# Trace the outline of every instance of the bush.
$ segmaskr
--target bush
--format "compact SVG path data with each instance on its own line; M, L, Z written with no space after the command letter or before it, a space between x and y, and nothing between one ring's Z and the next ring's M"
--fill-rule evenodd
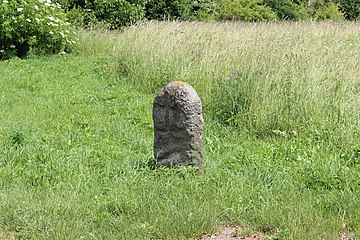
M174 20L178 19L183 20L200 20L215 19L217 15L217 5L216 1L210 0L159 0L149 0L146 5L146 19L155 19L159 20L168 19Z
M340 9L344 14L345 18L349 20L360 20L360 0L340 0L339 5Z
M194 18L198 20L208 20L215 19L218 17L219 11L218 5L216 1L210 0L198 0L192 2L192 6L193 10Z
M277 18L276 14L268 7L262 5L262 0L220 0L220 18L227 20L238 20L253 21L272 20L276 20Z
M0 59L6 59L12 56L25 57L30 49L43 54L51 54L63 51L70 51L72 46L77 42L74 30L66 20L66 16L59 4L55 4L48 0L21 0L17 1L11 0L2 0L0 3Z
M136 22L145 18L145 0L130 1L122 0L96 0L91 4L87 4L86 7L93 11L96 20L100 23L105 25L111 29L118 29L136 23Z
M158 19L156 20L170 19L174 20L175 19L181 19L186 20L190 18L191 14L191 0L168 0L170 1L164 0L149 0L147 4L146 5L146 18L149 19Z
M75 7L66 12L68 20L74 25L78 27L81 27L93 25L97 23L99 23L98 22L93 12L83 8L79 7Z
M85 26L97 25L101 25L106 27L110 29L119 29L130 25L136 23L136 22L145 18L145 4L148 0L55 0L64 5L68 16L74 23Z
M56 2L57 2L63 6L65 10L66 9L68 9L79 8L77 7L84 8L85 10L86 6L86 2L89 0L56 0Z
M327 0L318 0L313 2L310 8L310 10L312 13L312 18L316 19L317 20L324 20L328 19L337 21L344 20L344 14L340 11L339 6L335 3L331 1Z
M276 12L279 19L284 20L303 20L309 18L309 16L308 11L307 11L305 2L299 0L296 4L294 1L288 0L264 0L264 3L268 6L275 12Z

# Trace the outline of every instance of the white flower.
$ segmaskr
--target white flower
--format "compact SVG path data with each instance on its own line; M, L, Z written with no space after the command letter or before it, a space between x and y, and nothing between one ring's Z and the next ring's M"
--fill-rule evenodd
M36 10L40 10L39 9L37 5L34 5L34 7Z
M39 22L40 22L40 19L39 18L35 18L36 21Z
M19 12L23 11L23 8L17 8L18 13Z
M4 3L8 3L8 1L6 0L1 1ZM3 51L3 50L2 49L2 51Z
M47 25L52 26L58 26L58 24L54 24L53 22L47 22Z
M48 33L52 35L55 33L51 31Z
M51 6L51 0L43 0L44 4L47 6Z
M50 16L47 17L47 18L52 21L56 20L53 18L55 17Z
M63 32L60 32L60 34L62 37L63 38L67 37L66 36Z
M0 53L2 53L6 50L0 50Z
M26 21L30 23L32 21L30 19L26 19Z
M11 44L10 47L11 48L15 48L15 45Z

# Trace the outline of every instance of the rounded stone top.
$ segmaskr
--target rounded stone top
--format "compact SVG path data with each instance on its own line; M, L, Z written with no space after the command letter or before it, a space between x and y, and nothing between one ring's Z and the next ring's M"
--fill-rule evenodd
M169 83L164 87L164 91L170 95L170 96L174 96L176 92L176 91L188 89L191 91L195 91L191 85L185 82L181 81L174 81Z
M169 97L172 99L176 102L180 102L185 101L191 103L200 102L201 105L201 101L195 89L189 84L185 82L181 81L174 81L169 83L164 87L163 87L157 95L156 99ZM160 105L162 105L162 101L160 99Z

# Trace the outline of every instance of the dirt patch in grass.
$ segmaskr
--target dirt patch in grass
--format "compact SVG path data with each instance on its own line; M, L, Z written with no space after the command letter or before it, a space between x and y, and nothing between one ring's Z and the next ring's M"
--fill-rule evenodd
M255 234L253 231L246 228L240 225L226 225L228 226L225 226L218 232L210 235L206 235L199 238L199 240L236 240L240 239L245 240L260 240L261 238L259 234Z
M271 237L261 234L257 233L253 230L240 225L226 225L219 231L215 233L202 236L197 240L261 240L272 239ZM346 233L342 234L339 240L360 240L360 238L356 237L354 232L349 232L351 233Z

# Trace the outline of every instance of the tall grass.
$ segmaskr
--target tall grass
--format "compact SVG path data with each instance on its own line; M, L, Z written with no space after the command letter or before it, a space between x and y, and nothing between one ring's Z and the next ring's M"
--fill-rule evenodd
M355 239L360 237L360 205L359 92L359 25L354 23L227 23L147 22L120 32L94 31L82 31L77 55L38 57L0 61L0 239L196 239L204 234L215 232L223 225L230 224L248 225L267 239L339 239L344 234ZM151 111L155 93L168 81L174 79L184 80L194 85L204 102L204 140L205 170L201 172L191 168L165 169L153 169L152 145L153 141L153 127Z
M264 136L279 132L286 134L309 133L326 135L335 142L352 144L359 139L360 96L360 30L359 23L340 22L255 23L230 22L216 23L178 22L146 22L119 32L84 31L81 35L81 44L79 50L82 54L112 57L113 61L108 70L120 78L126 77L131 82L141 86L153 93L168 81L179 79L194 85L203 99L205 112L218 118L222 121L237 125L241 129L253 132L260 136Z

